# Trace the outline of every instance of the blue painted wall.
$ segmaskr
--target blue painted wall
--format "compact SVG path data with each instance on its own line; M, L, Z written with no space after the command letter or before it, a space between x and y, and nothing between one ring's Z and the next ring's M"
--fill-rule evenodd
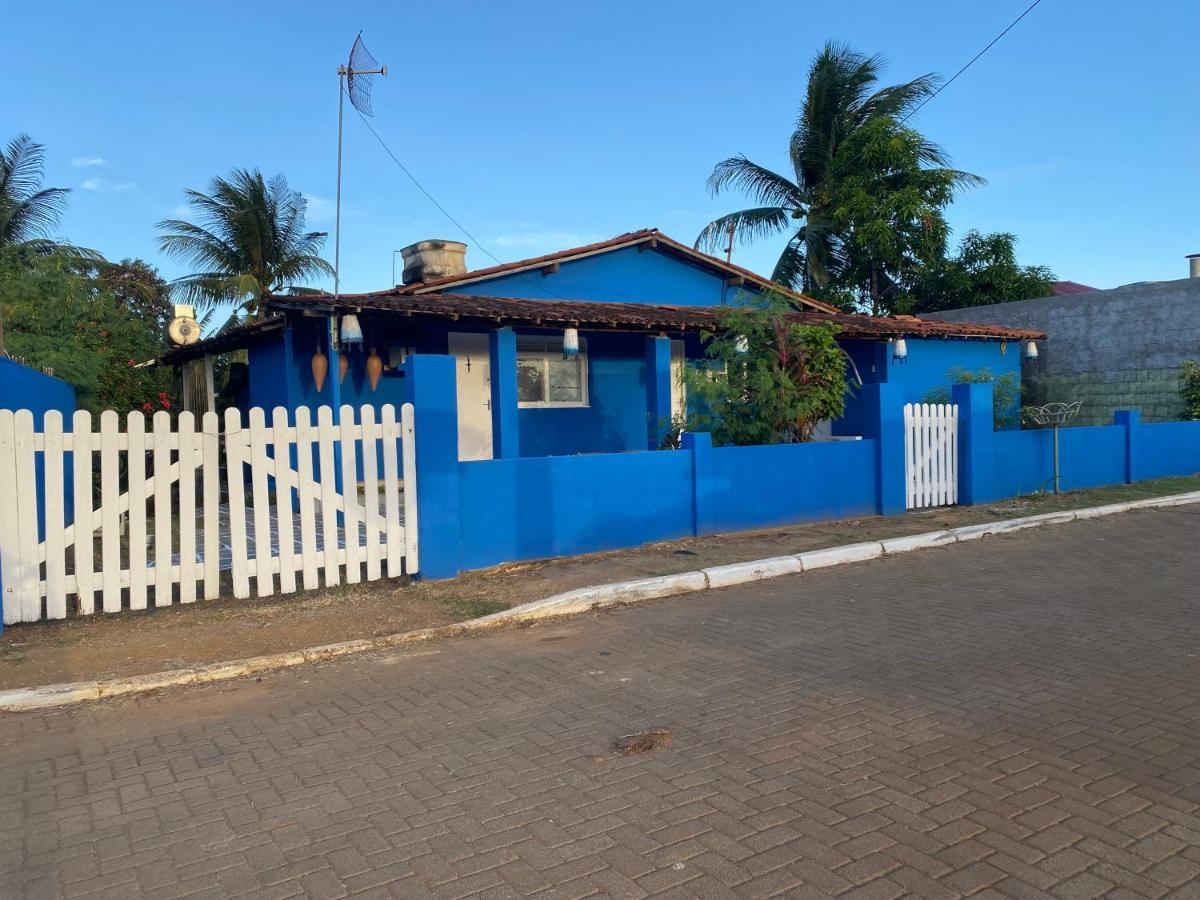
M645 452L635 453L477 461L459 463L460 557L462 569L485 568L502 562L592 552L681 537L692 533L692 487L690 454L682 451Z
M1012 372L1021 377L1020 344L1010 341L1001 353L1001 342L972 340L925 339L908 338L906 342L908 353L906 362L892 360L892 346L883 342L848 339L840 342L855 364L864 383L886 383L900 386L901 403L921 403L930 391L939 387L950 387L949 370L957 366L974 372L986 368L997 376ZM869 435L870 412L862 406L862 400L853 391L847 395L846 414L833 428L835 435Z
M873 440L845 442L714 448L712 452L711 484L706 489L711 493L713 505L712 525L715 531L732 531L875 513L878 487L874 469L875 444Z
M661 251L630 247L562 263L558 271L544 276L539 270L498 276L450 288L448 292L459 294L558 300L563 299L696 306L717 306L732 303L741 292L758 293L753 286L728 286L724 278Z
M76 409L76 395L74 387L69 383L18 363L7 357L0 356L0 409L15 410L29 410L33 413L35 430L43 430L45 413L55 410L62 414L64 430L69 432L72 428L72 417ZM66 452L64 462L64 512L67 525L73 522L73 470L72 453ZM36 457L36 468L39 540L45 537L44 499L45 495L44 461L40 452Z
M1136 432L1137 447L1136 451L1137 463L1135 477L1141 479L1186 475L1200 472L1200 421L1153 423L1142 425Z

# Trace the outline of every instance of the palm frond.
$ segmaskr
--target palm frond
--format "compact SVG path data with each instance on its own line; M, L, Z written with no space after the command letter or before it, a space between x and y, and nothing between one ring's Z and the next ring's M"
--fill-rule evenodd
M714 253L723 252L727 244L731 225L734 231L735 240L742 243L751 242L780 232L787 228L792 218L787 210L777 206L747 209L722 216L707 225L696 239L695 248Z
M708 180L708 186L712 194L719 194L721 190L732 187L749 195L762 205L795 208L802 204L802 193L799 187L787 178L751 161L742 154L727 159L717 164Z

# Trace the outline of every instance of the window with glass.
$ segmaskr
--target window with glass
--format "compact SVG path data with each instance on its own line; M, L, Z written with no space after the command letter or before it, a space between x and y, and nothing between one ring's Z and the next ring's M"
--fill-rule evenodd
M517 337L517 376L518 406L523 407L582 407L588 405L586 341L580 340L580 352L575 358L563 359L562 338L544 337Z

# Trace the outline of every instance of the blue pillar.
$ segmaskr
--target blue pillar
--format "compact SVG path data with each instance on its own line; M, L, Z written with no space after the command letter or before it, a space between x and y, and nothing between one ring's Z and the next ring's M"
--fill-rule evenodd
M428 579L454 578L458 573L460 556L458 432L455 363L453 356L411 355L405 360L405 375L409 399L414 405L414 429L417 475L418 523L406 523L406 527L418 527L419 576Z
M690 452L692 457L693 505L693 534L697 536L715 533L715 508L712 477L713 469L711 433L700 433L686 432L681 435L681 452Z
M863 385L861 397L864 411L864 421L874 430L869 436L876 441L877 510L882 516L906 512L905 451L903 412L903 395L900 385L881 383Z
M519 430L518 417L516 335L512 328L494 329L489 336L491 379L491 408L494 458L519 458Z
M648 428L648 449L655 450L660 448L662 441L670 426L672 412L671 407L671 386L670 341L668 337L646 337L646 385Z
M994 386L989 383L979 384L958 384L952 386L952 402L958 405L958 442L959 502L963 504L978 504L996 499L995 474L994 405Z
M1125 483L1132 483L1140 479L1139 470L1138 436L1140 425L1140 410L1116 410L1114 414L1114 425L1123 426L1125 430Z

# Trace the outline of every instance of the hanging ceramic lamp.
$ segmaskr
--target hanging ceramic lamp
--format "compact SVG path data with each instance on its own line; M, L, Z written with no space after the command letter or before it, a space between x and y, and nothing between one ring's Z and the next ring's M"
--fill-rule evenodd
M1024 350L1024 358L1028 360L1034 360L1038 358L1039 352L1036 344L1032 339L1026 343Z
M349 363L348 356L343 345L343 350L339 354L338 366L339 368L338 376L339 384L343 383L349 367Z
M897 362L906 362L908 354L906 339L902 337L895 340L893 348L893 360Z
M383 369L383 362L381 358L377 353L376 349L372 347L366 361L365 365L368 382L372 391L376 391Z
M564 330L563 339L563 355L564 359L573 359L577 357L579 353L579 336L577 328L568 328Z
M341 320L341 343L348 348L352 346L357 346L361 348L363 341L363 333L359 322L355 314L345 314Z
M328 358L318 346L313 355L311 361L311 369L316 392L321 393L329 370L329 362Z

